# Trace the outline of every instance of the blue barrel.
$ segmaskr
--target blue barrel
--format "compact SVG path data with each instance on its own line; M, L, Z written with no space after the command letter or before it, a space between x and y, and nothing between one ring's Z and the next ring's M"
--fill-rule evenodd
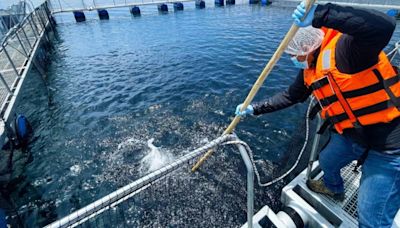
M201 0L196 0L195 3L196 8L202 9L205 8L205 1Z
M135 6L131 8L130 11L133 16L140 16L141 14L140 8L137 6Z
M179 2L177 2L173 4L175 12L176 11L184 10L184 6L183 3Z
M226 5L235 5L235 0L226 0Z
M101 21L102 20L107 20L109 19L109 15L107 10L103 9L99 9L98 11L98 15Z
M399 15L399 11L395 9L391 9L387 11L387 15L391 16L392 17L398 17Z
M168 8L167 4L162 3L164 4L159 4L158 7L158 11L161 12L168 12Z
M83 11L73 11L73 12L76 22L82 22L86 21L86 19L85 15Z
M218 6L224 6L224 0L215 0L215 5Z

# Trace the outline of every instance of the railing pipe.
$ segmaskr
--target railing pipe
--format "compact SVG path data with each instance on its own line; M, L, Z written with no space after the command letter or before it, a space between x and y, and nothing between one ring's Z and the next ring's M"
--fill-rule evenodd
M43 30L45 28L42 28L43 25L38 18L39 17L38 13L38 9L35 10L35 15L32 14L32 21L36 28L36 30L40 37L40 34Z
M11 23L14 23L14 27L19 25L19 21L16 21L15 18L17 15L15 14L11 14L9 15L10 17L10 26L11 28Z
M82 4L82 6L83 8L87 9L86 5L84 1L85 0L81 0Z
M18 33L19 32L16 32L16 36L22 48L22 49L24 52L26 56L27 58L28 56L28 52L27 52L23 43Z
M35 23L33 18L33 14L30 15L30 20L28 19L30 26L32 30L33 35L34 33L35 38L38 38L39 34L39 32L38 34L36 29L35 31L35 27L37 30L37 27Z
M46 32L48 22L49 23L51 24L51 22L46 20L47 19L46 14L44 7L44 5L42 4L39 10L41 15L40 18L42 22L44 27L43 26L44 30L44 34L48 41L49 42L50 42L50 38Z
M13 94L10 88L4 78L2 74L0 72L0 79L4 85L6 89L8 92L8 93Z
M8 26L7 26L6 22L5 22L3 17L0 17L2 25L4 26L4 28L8 30Z
M60 7L60 11L64 10L62 8L62 6L60 0L58 0L59 5Z
M48 21L51 27L51 30L54 31L55 29L53 26L53 22L50 17L50 15L49 17L50 11L46 3L44 10L45 8L45 14Z
M6 22L5 22L3 17L0 17L1 18L1 22L4 27L8 29Z
M22 26L21 29L29 45L31 49L33 48L33 44L31 44L31 43L28 36L27 35L27 34ZM35 41L37 39L36 36L36 35L34 32L35 37Z
M3 49L3 50L6 56L13 68L14 72L15 72L17 77L21 77L20 76L18 72L14 63L10 57L8 51L7 52L6 48L4 44L2 45Z
M43 17L43 7L40 7L37 12L39 13L39 20L40 20L42 24L44 29L46 29L46 24Z
M248 228L252 228L253 226L254 203L254 172L251 160L244 146L240 144L237 144L239 150L246 167L247 171L247 220Z
M306 174L307 179L310 179L310 175L313 164L317 157L318 153L318 148L321 136L322 135L318 133L318 129L319 129L322 123L322 121L320 116L318 113L317 118L317 128L313 142L312 148L311 150L310 157L307 169Z
M40 37L40 34L43 28L42 29L41 24L38 18L37 11L36 9L32 15L32 22L37 29L36 32L37 30L37 35L38 33Z
M3 18L4 17L0 17L1 19L1 23L4 29L4 32L6 35L7 31L5 31L9 29L8 28Z
M399 42L395 42L397 43L395 44L397 53L400 54L400 40Z

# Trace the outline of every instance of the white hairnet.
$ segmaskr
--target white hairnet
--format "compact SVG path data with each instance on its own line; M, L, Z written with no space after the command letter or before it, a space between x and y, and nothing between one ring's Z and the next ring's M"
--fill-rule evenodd
M307 55L318 48L321 44L323 40L324 36L324 32L320 29L315 28L311 26L307 26L309 27L300 28L294 37L289 43L287 49L284 51L289 54L298 56Z

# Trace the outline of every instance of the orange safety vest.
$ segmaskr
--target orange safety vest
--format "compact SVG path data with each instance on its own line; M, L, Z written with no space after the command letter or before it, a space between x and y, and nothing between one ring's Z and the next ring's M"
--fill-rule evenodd
M400 86L399 77L384 52L380 53L378 63L371 67L358 73L352 74L341 73L336 66L335 56L336 44L342 34L334 29L325 30L325 35L317 61L316 67L304 70L304 81L306 86L312 89L314 95L318 101L321 107L321 114L322 118L327 119L333 124L338 133L342 134L344 129L353 128L379 123L387 123L400 116Z

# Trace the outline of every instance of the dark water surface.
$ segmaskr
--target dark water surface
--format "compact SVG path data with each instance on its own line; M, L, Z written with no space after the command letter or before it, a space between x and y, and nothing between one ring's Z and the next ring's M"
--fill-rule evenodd
M27 226L42 226L66 215L154 170L220 135L231 120L236 105L244 100L247 93L291 25L291 9L274 7L250 6L246 4L222 8L207 8L203 10L196 10L193 3L187 3L184 11L159 15L155 6L142 8L143 15L138 18L131 17L126 9L110 10L110 21L99 21L94 12L89 13L87 22L77 24L70 13L57 16L59 39L55 41L48 70L49 84L52 88L53 102L48 107L46 91L38 75L33 73L26 86L20 109L27 115L34 127L36 140L31 145L33 160L25 170L25 179L11 195ZM140 208L132 219L132 226L162 227L167 226L239 226L246 221L245 169L238 152L232 149L225 149L217 152L197 174L189 174L189 165L174 173L172 177L175 181L143 195L139 200ZM237 128L238 136L250 144L258 161L271 160L279 164L288 156L287 152L291 139L296 133L296 127L303 117L306 104L301 104L286 110L255 118L246 118ZM254 100L260 100L284 89L291 83L297 71L291 64L288 56L283 56ZM266 203L277 205L283 182L267 189L257 189L256 210ZM393 43L400 37L397 31Z

